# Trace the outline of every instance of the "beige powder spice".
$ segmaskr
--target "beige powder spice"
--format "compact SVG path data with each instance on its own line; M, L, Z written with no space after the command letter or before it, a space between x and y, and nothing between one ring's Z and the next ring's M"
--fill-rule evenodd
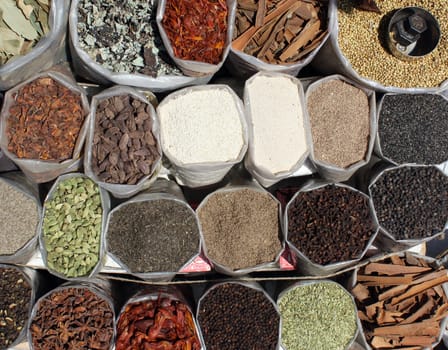
M216 262L234 270L253 267L260 264L273 261L281 249L281 243L279 239L279 230L278 203L266 193L262 193L258 191L249 189L230 191L220 191L211 195L198 211L199 220L201 224L208 256Z
M311 128L315 159L342 168L346 168L355 163L364 159L368 148L370 131L369 108L368 98L365 92L349 84L339 80L334 79L322 83L313 90L307 97L307 105Z
M365 78L376 81L385 86L395 86L403 88L418 87L436 87L448 78L448 2L444 0L382 0L377 2L382 14L358 10L354 8L355 0L339 0L338 5L338 24L339 28L338 43L343 54L357 73ZM380 23L387 14L394 10L411 6L422 7L432 13L439 23L441 34L440 42L435 50L423 58L411 62L403 61L395 57L384 48L378 38Z

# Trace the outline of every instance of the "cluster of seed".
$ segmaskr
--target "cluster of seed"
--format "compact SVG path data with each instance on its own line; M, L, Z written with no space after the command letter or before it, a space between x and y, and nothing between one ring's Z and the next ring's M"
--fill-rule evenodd
M285 349L290 350L313 350L320 349L333 350L346 349L356 333L357 326L355 305L348 292L334 282L319 282L294 288L285 293L278 301L279 309L282 319L281 339Z
M204 296L199 306L197 318L202 330L207 350L224 350L259 349L272 350L277 348L280 317L271 301L265 296L263 292L237 283L226 283L215 287Z
M448 78L448 36L442 35L436 49L424 58L410 62L401 60L393 56L382 44L379 34L388 31L383 29L383 24L392 11L402 7L415 6L423 8L432 13L439 23L441 33L448 33L448 7L445 0L384 0L378 2L382 15L372 12L362 11L355 8L357 0L339 0L338 5L338 23L339 27L338 40L339 47L355 71L364 78L376 81L385 86L395 86L403 88L418 87L434 87L439 85Z
M58 272L66 277L79 277L89 275L99 261L101 228L103 215L100 195L98 186L88 178L80 177L71 177L60 182L50 196L49 200L45 202L44 209L45 209L42 234L47 256L47 268Z
M397 239L417 239L431 236L442 231L448 219L448 178L435 167L408 166L395 168L386 171L369 187L378 219L381 226Z

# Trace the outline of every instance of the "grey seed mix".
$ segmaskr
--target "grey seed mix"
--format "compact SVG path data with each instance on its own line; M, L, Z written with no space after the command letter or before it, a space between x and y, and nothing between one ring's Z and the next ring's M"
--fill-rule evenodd
M378 131L382 154L386 157L399 164L407 163L426 164L439 164L448 160L448 100L440 95L430 94L395 94L385 96L380 109Z
M15 253L33 238L36 236L39 219L39 214L37 202L17 189L5 182L0 180L0 238L1 242L0 247L0 255L11 255Z
M156 25L156 1L144 0L113 1L93 0L80 0L78 6L78 34L80 47L87 52L92 59L104 67L114 72L131 73L139 73L155 77L163 75L182 75L181 71L174 65L165 49Z
M355 9L356 0L339 0L338 5L338 44L343 54L357 73L362 77L379 82L385 86L395 86L403 88L418 87L434 87L439 85L448 78L448 36L443 33L448 33L448 8L446 0L382 0L377 2L382 14ZM442 35L436 49L425 57L410 62L401 60L395 57L384 48L379 39L380 22L384 22L384 16L394 10L409 6L416 6L428 10L438 21Z
M167 272L177 272L186 263L199 252L199 244L200 240L199 227L195 214L187 205L171 199L159 199L155 200L128 203L110 214L107 236L108 251L113 254L134 273Z
M369 103L366 93L360 89L345 82L334 79L322 83L307 96L307 105L310 121L315 159L341 168L345 168L364 159L369 145L370 126Z
M281 249L281 243L279 239L279 221L278 214L279 206L277 202L266 193L262 193L252 189L240 189L233 191L219 191L208 197L207 202L201 206L198 212L207 251L208 257L217 262L233 270L253 267L260 264L272 262Z
M319 282L306 285L298 286L288 291L279 299L278 304L282 321L281 338L285 350L316 350L320 349L331 350L340 350L347 349L347 345L352 341L357 329L355 304L346 290L342 287L330 282Z
M103 212L99 188L92 180L80 176L65 179L59 183L49 199L44 205L44 213L42 233L45 249L47 254L46 259L48 268L67 277L81 277L88 276L96 266L99 260Z

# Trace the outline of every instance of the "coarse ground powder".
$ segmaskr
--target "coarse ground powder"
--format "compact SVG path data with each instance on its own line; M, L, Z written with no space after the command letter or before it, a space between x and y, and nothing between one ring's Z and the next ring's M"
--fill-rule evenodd
M388 158L397 163L437 164L448 160L448 100L439 95L431 94L396 94L384 96L378 122L378 133L383 156Z
M385 86L395 86L403 88L418 87L434 87L440 85L448 76L448 24L448 5L446 0L382 0L377 2L382 14L358 10L354 7L356 0L339 0L338 5L338 24L339 28L338 43L343 54L357 73L365 78L377 81ZM384 17L390 16L391 11L410 6L416 6L428 10L438 21L441 33L440 42L435 50L423 58L412 61L403 61L395 57L384 48L379 38L383 33L387 32L388 19ZM383 31L383 24L387 28Z
M313 90L307 97L307 105L311 128L313 143L315 160L322 161L341 168L346 168L355 163L364 159L369 145L370 125L369 104L367 95L362 90L342 81L334 79L322 83Z
M166 272L176 272L190 259L199 253L199 247L200 237L199 228L195 213L186 205L174 200L163 199L149 201L131 202L111 214L107 235L108 250L121 260L133 273Z
M207 198L205 203L201 204L198 213L203 233L208 256L212 260L233 270L248 268L264 263L272 262L281 249L281 243L279 239L279 230L278 203L266 193L250 189L240 189L231 191L221 191L214 193Z
M168 158L175 159L184 164L231 161L236 159L244 145L243 128L236 102L230 92L224 89L210 88L206 90L192 90L187 93L169 99L168 103L162 103L157 110L160 123L162 147Z
M11 255L21 248L35 236L37 232L37 226L39 222L39 215L37 203L32 199L17 189L3 181L0 180L0 255Z
M305 132L302 106L297 85L291 79L284 77L274 77L258 76L247 87L250 106L251 122L253 133L249 151L256 166L264 168L274 174L290 170L308 151Z

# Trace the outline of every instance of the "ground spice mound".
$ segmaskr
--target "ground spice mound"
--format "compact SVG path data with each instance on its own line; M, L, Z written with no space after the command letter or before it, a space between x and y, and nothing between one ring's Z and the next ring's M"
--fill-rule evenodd
M413 6L420 7L432 13L439 23L441 33L448 33L448 8L446 0L383 0L377 2L382 14L355 9L357 0L339 0L338 5L338 44L343 54L357 73L364 78L376 81L385 86L394 86L402 88L421 87L434 87L439 85L448 78L448 36L442 34L437 48L425 57L411 62L401 60L395 57L386 50L378 38L380 25L384 21L384 16L388 16L394 10L405 7Z
M217 192L208 197L205 203L201 205L198 211L208 256L214 261L234 270L253 267L260 264L273 261L281 249L281 243L279 239L279 232L278 203L266 193L262 193L258 191L249 189L240 189L238 190Z

